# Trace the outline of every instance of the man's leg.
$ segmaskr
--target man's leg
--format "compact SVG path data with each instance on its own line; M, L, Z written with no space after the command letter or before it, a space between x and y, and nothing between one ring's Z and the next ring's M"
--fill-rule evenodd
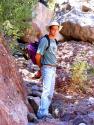
M41 100L39 108L37 115L40 119L41 118L46 115L48 115L49 112L48 111L51 101L52 97L53 94L50 94L54 92L52 91L51 93L52 81L54 73L53 67L45 66L44 65L42 73L43 77L43 90L41 98Z
M54 93L55 85L56 73L56 68L54 68L54 72L52 78L50 91L50 97L52 98Z

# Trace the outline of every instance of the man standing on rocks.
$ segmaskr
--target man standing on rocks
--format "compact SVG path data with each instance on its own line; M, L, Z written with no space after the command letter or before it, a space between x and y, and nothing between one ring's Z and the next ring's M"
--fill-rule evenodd
M42 37L42 40L41 38L40 43L38 47L37 53L35 59L36 57L36 62L37 64L40 68L42 73L43 83L43 90L40 103L39 108L37 113L37 117L40 119L48 117L46 118L52 118L51 114L49 112L49 106L50 106L54 91L55 85L56 68L56 60L57 50L57 46L56 37L60 27L58 22L53 21L53 22L50 23L47 27L47 28L49 32L48 37L50 41L50 44L48 49L46 49L48 46L48 41L46 37Z

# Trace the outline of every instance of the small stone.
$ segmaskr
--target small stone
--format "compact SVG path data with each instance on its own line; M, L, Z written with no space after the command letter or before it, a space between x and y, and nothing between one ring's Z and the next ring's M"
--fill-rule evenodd
M81 123L78 125L87 125L85 123Z
M36 115L36 113L37 113L40 102L40 98L38 97L36 97L28 96L28 100L33 109Z
M88 101L92 104L94 104L94 98L93 97L89 97Z
M27 118L28 118L28 122L31 122L38 123L38 121L36 117L33 113L28 113Z
M34 90L42 92L42 87L35 85L32 86L32 91L36 91Z
M33 90L31 95L35 97L41 97L41 95L42 93L38 91L34 90L36 91Z
M94 121L94 112L92 112L88 114L89 118L93 119Z

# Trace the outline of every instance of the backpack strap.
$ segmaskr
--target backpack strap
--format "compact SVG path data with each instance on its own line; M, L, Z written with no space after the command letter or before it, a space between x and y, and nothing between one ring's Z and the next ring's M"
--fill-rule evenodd
M57 39L55 39L56 43L57 46L58 44L58 43Z
M47 34L43 37L47 37L46 38L48 42L48 45L46 49L46 52L50 46L50 40Z

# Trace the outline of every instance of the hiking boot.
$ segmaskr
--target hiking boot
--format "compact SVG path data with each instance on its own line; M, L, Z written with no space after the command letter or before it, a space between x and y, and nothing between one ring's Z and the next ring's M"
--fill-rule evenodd
M50 113L47 115L37 117L38 119L45 120L45 121L50 119L54 119L54 118Z
M50 114L46 115L43 117L50 119L54 119L54 117Z

